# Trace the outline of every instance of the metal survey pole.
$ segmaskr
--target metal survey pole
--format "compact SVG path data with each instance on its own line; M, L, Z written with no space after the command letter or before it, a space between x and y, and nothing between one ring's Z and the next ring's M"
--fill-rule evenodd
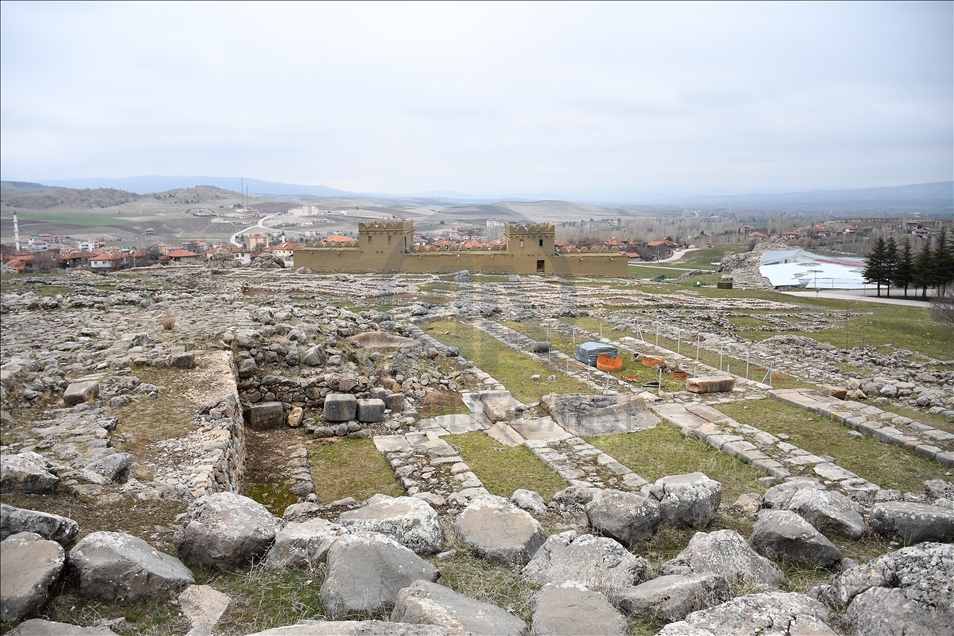
M662 395L663 391L662 376L662 371L661 364L658 368L658 382L657 380L658 388L658 395Z
M677 331L677 354L681 354L681 329Z
M697 364L699 360L700 349L701 343L701 334L697 334L697 344L696 359Z
M655 330L655 346L658 347L659 333L659 327L658 322L654 322Z
M747 381L749 378L749 369L750 353L750 349L747 349L746 354L746 366L745 377Z
M722 371L723 355L723 344L720 340L719 361L719 370Z

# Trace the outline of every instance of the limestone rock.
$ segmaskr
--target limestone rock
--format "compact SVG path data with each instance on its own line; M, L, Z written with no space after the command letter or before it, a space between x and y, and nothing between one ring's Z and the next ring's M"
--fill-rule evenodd
M370 620L364 621L319 621L303 620L294 625L279 627L247 635L251 636L481 636L460 629L433 625L417 625Z
M813 479L809 478L795 478L772 487L767 490L763 496L763 507L773 509L787 509L792 498L800 489L807 488L822 489L820 485Z
M630 587L638 583L650 566L644 558L634 555L618 542L608 537L598 537L588 534L580 535L571 530L550 536L522 571L522 575L540 584L574 581L594 590L609 590Z
M775 591L752 594L736 598L715 607L690 614L685 620L667 625L656 636L751 636L755 634L762 636L838 636L828 623L831 619L830 613L824 605L802 594Z
M6 493L41 494L50 494L56 491L60 479L51 462L36 453L27 452L16 454L3 453L0 457L0 492Z
M139 538L123 532L94 532L81 540L69 553L70 565L77 570L80 583L80 594L85 597L106 600L114 599L133 600L176 593L195 581L192 572L176 558L158 551Z
M347 422L355 419L357 410L357 399L353 394L333 393L325 397L323 412L324 419L329 422Z
M93 462L85 466L84 470L100 475L105 478L108 482L124 482L128 473L133 460L132 454L128 453L112 453Z
M265 552L272 542L278 529L278 522L264 506L249 498L229 492L222 492L201 497L192 503L184 514L181 528L177 530L173 540L181 558L188 562L196 562L223 568L242 565L254 557Z
M813 488L802 488L794 494L788 504L787 508L801 516L812 525L821 532L840 534L856 540L864 535L865 529L864 519L858 510L856 504L841 493Z
M207 585L190 585L178 596L178 602L181 613L187 617L192 627L188 634L190 636L211 636L215 625L228 607L230 599L227 595Z
M0 561L2 561L2 577L0 577L0 620L11 625L33 615L44 606L49 598L50 587L59 578L65 563L65 551L59 543L45 539L38 534L30 532L22 532L11 536L0 542Z
M655 427L661 420L648 409L644 400L635 395L624 393L612 395L566 394L551 393L542 397L540 404L559 425L576 435L600 435L633 432Z
M371 398L373 399L361 399L357 400L356 409L356 418L359 422L366 423L371 423L384 421L385 417L385 402L381 399Z
M482 558L508 565L524 565L529 561L546 540L546 535L541 524L525 511L518 508L504 498L491 495L478 495L460 514L455 523L455 530L461 540L475 548Z
M289 568L296 568L314 570L325 562L328 549L341 535L350 534L349 530L321 518L316 518L301 522L288 521L275 536L275 540L269 550L264 563L265 568L271 570L283 570Z
M861 636L931 636L950 632L954 619L954 544L923 543L884 555L868 563L850 568L837 577L832 587L835 599L842 604L849 604L844 618L854 634Z
M435 554L443 550L444 534L437 512L426 502L416 497L399 497L395 498L379 494L370 498L365 506L341 514L338 521L342 526L355 530L381 533L419 554Z
M628 546L653 536L661 523L662 519L657 502L635 493L609 489L597 491L592 500L584 508L593 529L604 535L611 537Z
M954 509L922 504L897 501L874 504L869 518L870 526L880 534L887 536L899 536L906 545L927 541L954 542Z
M709 525L714 518L721 502L722 492L722 484L707 477L703 472L688 473L690 474L668 476L659 479L647 488L650 495L659 502L659 509L665 522L672 526L681 527L703 528Z
M78 533L79 529L77 522L68 518L53 514L18 508L4 504L0 504L0 540L3 540L14 534L24 532L35 533L48 540L54 541L65 546L70 544Z
M465 596L437 583L419 579L399 592L391 616L391 622L402 623L439 625L471 631L480 634L498 634L502 636L521 636L525 633L527 626L522 620L500 607Z
M326 362L326 358L324 350L321 345L316 345L306 350L301 359L301 364L312 367L323 367Z
M611 595L613 600L626 614L635 619L660 619L664 621L680 621L692 612L706 609L730 600L732 596L728 581L724 577L710 572L690 575L664 575L630 588L619 590Z
M67 406L73 406L79 404L92 402L98 397L100 390L100 385L98 381L84 381L82 382L74 382L68 385L63 396L64 401Z
M749 545L760 554L771 559L783 559L791 562L800 563L816 568L828 568L843 558L840 550L810 524L797 514L786 510L764 510L760 514L749 540Z
M581 634L598 634L602 636L626 636L630 633L628 621L608 600L603 594L588 589L577 582L566 581L561 583L546 584L533 598L532 628L534 636L577 636Z
M332 617L344 617L357 614L376 614L392 610L399 592L417 580L435 581L440 574L436 568L407 548L376 532L357 535L345 535L334 542L328 552L326 575L320 590L320 595L325 609Z
M31 619L22 623L7 633L7 636L118 636L115 632L106 627L86 627L65 623L50 621L43 619Z
M282 402L272 401L252 405L249 410L249 426L255 430L267 430L281 427L284 423L284 414Z
M685 549L673 559L664 563L661 568L661 574L687 574L713 572L726 578L730 584L743 583L765 588L776 588L785 576L777 565L754 551L742 536L733 530L726 529L708 533L698 532L693 536Z
M510 500L513 504L522 509L532 513L543 514L547 513L547 506L541 495L534 491L523 489L516 489L512 495Z

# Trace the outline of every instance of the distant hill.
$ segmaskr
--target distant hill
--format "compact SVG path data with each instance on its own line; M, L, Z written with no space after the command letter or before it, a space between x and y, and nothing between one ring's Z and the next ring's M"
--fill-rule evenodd
M64 188L47 188L38 190L12 189L3 189L0 193L0 200L5 211L11 208L30 209L49 209L53 208L88 209L107 208L137 201L142 196L130 192L108 188L102 188L79 190Z
M34 191L55 189L54 187L37 183L9 181L0 181L0 191Z
M699 196L680 199L671 199L666 202L701 208L763 209L767 211L827 211L831 209L842 212L897 213L904 209L935 214L950 214L954 209L954 181L937 182L888 187L830 190L768 194L753 194L722 196Z
M241 177L179 176L138 176L122 178L95 178L54 180L44 181L48 185L72 188L119 188L140 194L144 194L207 185L239 193L244 185ZM250 194L260 195L312 195L323 196L350 195L351 193L321 185L296 185L245 178L244 184Z

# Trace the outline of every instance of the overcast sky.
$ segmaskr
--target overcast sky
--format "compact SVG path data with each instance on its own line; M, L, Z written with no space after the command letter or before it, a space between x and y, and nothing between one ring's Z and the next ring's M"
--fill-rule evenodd
M605 201L666 192L711 193L870 187L954 179L954 14L951 3L843 4L593 4L397 4L227 3L113 4L1 3L0 152L3 179L31 180L148 175L240 176L369 192L455 191L479 195L526 193Z

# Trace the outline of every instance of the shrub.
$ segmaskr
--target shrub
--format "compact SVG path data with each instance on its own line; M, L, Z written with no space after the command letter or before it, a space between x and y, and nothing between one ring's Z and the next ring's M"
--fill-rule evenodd
M174 327L176 320L174 316L171 312L167 310L160 319L160 323L165 330L170 330Z

